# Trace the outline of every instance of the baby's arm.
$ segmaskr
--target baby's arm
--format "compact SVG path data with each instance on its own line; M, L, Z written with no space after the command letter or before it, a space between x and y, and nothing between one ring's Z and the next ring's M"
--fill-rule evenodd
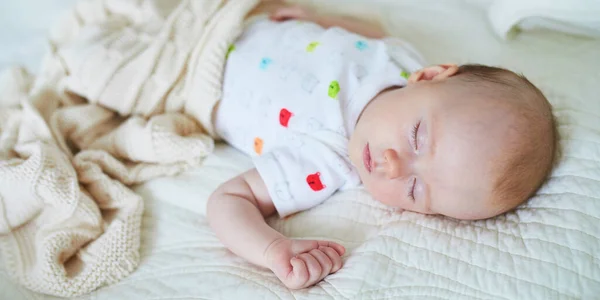
M326 28L337 26L358 34L371 38L379 39L385 37L386 35L383 29L377 24L362 20L350 17L318 14L309 8L297 5L288 5L281 3L278 7L274 6L270 7L269 11L272 20L281 21L289 19L295 19L308 21L316 23Z
M275 213L275 208L264 182L255 168L230 180L222 185L210 196L207 206L207 215L209 223L222 243L233 252L253 263L271 269L280 280L289 288L302 288L315 284L329 274L335 272L341 268L342 263L341 256L345 251L344 247L333 242L289 239L267 225L264 218Z

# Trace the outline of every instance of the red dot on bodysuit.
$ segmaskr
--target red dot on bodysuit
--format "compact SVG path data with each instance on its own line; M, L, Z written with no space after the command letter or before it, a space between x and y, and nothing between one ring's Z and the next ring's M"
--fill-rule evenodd
M287 127L290 119L293 115L290 111L284 108L283 107L280 111L279 116L279 121L282 126Z
M310 188L314 191L319 191L325 188L326 187L321 181L319 172L316 173L308 175L306 179L307 182Z

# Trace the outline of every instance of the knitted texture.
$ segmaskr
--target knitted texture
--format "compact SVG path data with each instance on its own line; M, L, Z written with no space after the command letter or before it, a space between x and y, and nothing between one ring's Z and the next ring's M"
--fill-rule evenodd
M50 33L50 46L39 74L35 77L18 67L5 71L0 78L0 244L1 258L14 280L33 291L59 296L75 296L90 292L103 285L114 283L131 273L139 263L140 229L144 201L127 187L160 176L172 175L198 165L212 151L214 143L213 110L221 95L221 82L227 48L241 32L243 18L256 4L258 0L204 0L182 1L166 19L160 15L150 0L89 0L80 2Z

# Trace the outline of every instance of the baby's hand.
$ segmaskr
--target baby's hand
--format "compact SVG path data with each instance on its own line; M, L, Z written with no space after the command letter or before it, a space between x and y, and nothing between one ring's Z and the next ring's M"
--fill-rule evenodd
M265 259L269 267L282 282L290 289L298 289L310 286L317 283L329 274L334 273L340 269L342 265L342 261L341 257L346 250L343 246L336 243L325 241L303 240L297 240L282 238L275 241L269 246L265 252Z

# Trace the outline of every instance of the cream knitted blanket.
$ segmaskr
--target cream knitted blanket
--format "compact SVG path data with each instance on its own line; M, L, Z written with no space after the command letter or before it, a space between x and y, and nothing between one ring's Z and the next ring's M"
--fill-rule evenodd
M73 296L89 292L103 285L117 282L135 269L139 261L140 229L144 201L127 187L157 176L171 175L198 165L213 148L212 111L221 94L221 77L228 45L240 34L243 17L255 6L257 0L183 0L166 19L158 13L150 0L90 0L80 2L51 33L49 50L39 74L34 77L19 67L4 72L0 80L0 251L7 270L17 282L37 292L60 296Z

